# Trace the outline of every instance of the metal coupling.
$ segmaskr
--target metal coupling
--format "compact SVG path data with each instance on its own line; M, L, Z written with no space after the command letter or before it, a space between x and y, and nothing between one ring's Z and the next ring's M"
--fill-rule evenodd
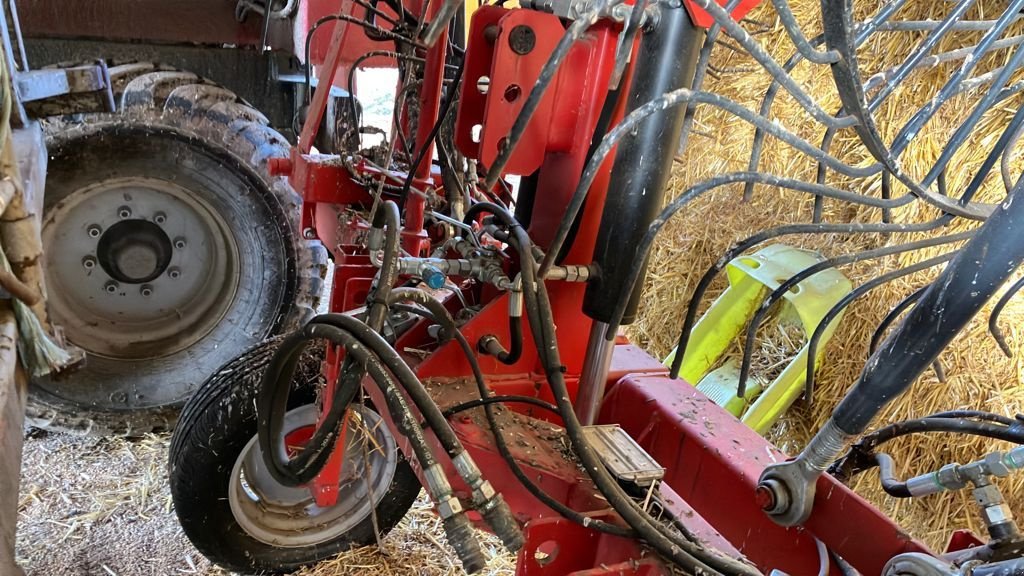
M1005 454L1004 461L1005 464L1009 469L1014 471L1024 469L1024 446L1022 446L1009 451Z
M508 352L494 334L486 334L480 338L477 346L479 351L489 356L496 357L502 354L507 354Z
M472 261L461 259L444 259L430 258L402 257L398 260L398 274L422 277L426 270L436 271L446 275L463 276L469 276L479 268Z
M457 472L470 487L473 493L473 506L482 516L484 520L491 528L510 552L517 552L524 544L524 537L509 507L502 497L487 480L483 478L481 472L467 452L464 451L455 456L452 460Z
M512 282L510 287L509 304L509 308L508 312L510 317L522 317L524 298L522 288L522 275L518 273Z
M755 495L763 510L778 524L784 526L795 526L804 523L812 512L817 480L828 466L843 452L853 436L842 431L830 418L796 459L767 467L762 474Z
M432 496L437 504L438 513L442 519L446 519L461 514L464 510L459 500L453 494L451 486L440 464L434 464L424 470L424 478L426 482L428 491Z
M471 488L475 488L475 486L483 481L481 472L472 459L466 451L462 451L454 457L452 459L456 471Z
M943 466L940 470L920 475L909 479L905 482L911 497L919 497L934 494L948 490L956 490L965 487L968 481L960 475L960 466L957 462Z
M981 477L974 480L975 487L972 494L981 509L981 514L990 537L995 541L1004 541L1018 537L1019 533L1012 512L1006 503L999 488L990 482L987 477Z

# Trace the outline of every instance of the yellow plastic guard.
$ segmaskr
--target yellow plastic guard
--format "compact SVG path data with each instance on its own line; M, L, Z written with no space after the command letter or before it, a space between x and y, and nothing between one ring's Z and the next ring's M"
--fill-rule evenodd
M710 371L748 323L765 298L789 278L824 259L819 253L775 243L755 253L736 258L727 265L726 271L730 285L694 326L683 360L680 375L716 402L760 434L764 434L801 394L806 378L808 348L806 343L775 380L763 387L751 377L745 398L736 397L739 373L738 361L730 358L716 370ZM808 340L828 311L852 289L852 283L838 270L826 269L800 282L784 295L784 301L798 317ZM820 364L825 346L842 318L841 314L824 330L814 365ZM674 349L664 363L671 364L676 353Z

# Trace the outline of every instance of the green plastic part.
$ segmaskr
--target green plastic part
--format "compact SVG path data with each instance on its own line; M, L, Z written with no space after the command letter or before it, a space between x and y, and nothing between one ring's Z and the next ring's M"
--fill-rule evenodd
M746 398L736 397L739 371L737 363L728 361L715 371L710 371L749 322L768 294L797 273L824 260L819 253L775 243L755 253L735 258L726 267L729 286L694 326L683 360L680 375L759 433L764 434L801 394L805 382L808 350L806 343L775 380L765 386L753 381L748 383ZM808 339L828 311L852 289L852 283L838 270L826 269L795 285L783 298L788 310L782 310L782 316L794 312ZM820 363L825 346L842 318L840 313L822 333L815 365ZM677 351L673 350L664 363L671 364Z

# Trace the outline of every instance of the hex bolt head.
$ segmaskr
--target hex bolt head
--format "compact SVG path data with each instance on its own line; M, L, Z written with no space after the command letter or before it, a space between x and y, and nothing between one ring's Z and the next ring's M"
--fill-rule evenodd
M174 247L179 250L184 249L187 245L185 237L179 237L174 239Z
M511 48L516 54L523 55L529 54L534 48L536 44L536 35L533 29L526 25L517 25L510 31L508 40Z
M87 227L87 233L90 238L99 238L102 233L102 227L96 224L92 224Z
M117 292L119 285L116 281L108 281L105 285L105 289L107 293L113 294Z
M317 237L316 231L312 228L305 228L303 231L303 237L306 239L316 239Z
M118 210L118 214L119 218L124 219L130 218L132 214L130 207L126 206L121 206Z
M152 295L153 291L153 287L148 284L143 284L140 289L140 294L144 297L148 297Z
M82 261L82 266L87 270L91 270L96 267L97 262L96 258L90 255L83 258Z
M166 222L166 214L162 212L156 212L153 217L153 221L158 224L162 224Z
M175 267L173 267L168 270L168 276L172 279L177 279L180 277L181 273L179 269Z

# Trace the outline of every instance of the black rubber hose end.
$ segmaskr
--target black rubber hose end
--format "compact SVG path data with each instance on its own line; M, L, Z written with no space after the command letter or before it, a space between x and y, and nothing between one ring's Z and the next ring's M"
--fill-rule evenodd
M524 536L510 509L501 494L497 494L478 509L485 521L499 538L510 553L517 553L525 544Z
M487 563L475 534L474 528L464 513L458 513L443 520L443 526L449 545L456 551L465 571L469 574L477 573L484 569Z

